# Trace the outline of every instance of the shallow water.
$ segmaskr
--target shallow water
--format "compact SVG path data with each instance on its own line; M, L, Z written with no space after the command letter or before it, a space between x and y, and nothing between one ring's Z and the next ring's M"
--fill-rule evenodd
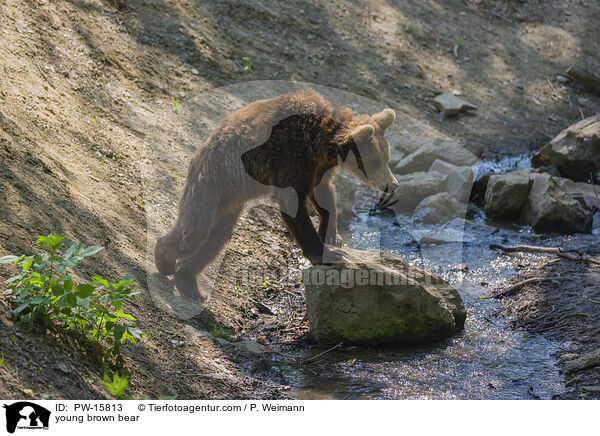
M281 366L282 370L300 398L379 399L548 399L564 390L555 356L562 344L510 327L510 320L502 316L501 300L487 299L495 290L502 288L522 270L542 261L544 254L525 254L508 255L488 249L490 243L519 244L571 247L588 245L597 241L597 235L551 236L537 235L523 227L509 225L504 228L489 226L482 216L474 221L455 220L444 226L413 226L409 218L380 215L374 217L359 211L344 237L347 245L360 249L379 248L400 254L412 264L440 274L459 290L468 311L464 332L442 343L419 349L355 349L325 353L318 364L303 368ZM420 249L416 242L423 235L454 242ZM315 350L295 357L306 358L319 352Z

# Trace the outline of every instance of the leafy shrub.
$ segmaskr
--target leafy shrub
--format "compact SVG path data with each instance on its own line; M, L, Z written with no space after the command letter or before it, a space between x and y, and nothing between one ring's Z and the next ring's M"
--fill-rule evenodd
M135 289L136 284L130 276L126 276L113 283L95 275L91 283L75 283L67 271L76 267L80 261L99 252L104 248L95 246L85 247L79 243L73 243L61 256L59 252L63 247L64 235L52 235L38 236L36 242L47 250L43 253L31 256L7 256L0 258L0 263L20 265L21 272L7 280L7 289L4 293L15 307L11 313L30 324L41 323L44 327L63 332L74 333L74 337L84 345L95 344L102 352L104 361L114 360L117 365L123 367L121 345L125 340L134 343L141 335L141 331L133 324L134 317L122 310L122 302L142 291Z
M233 333L231 329L220 327L219 328L218 326L213 328L212 335L216 338L218 338L227 340L231 340L232 336Z
M127 399L133 399L129 396L125 396L125 392L129 386L129 382L127 377L116 372L115 372L112 379L110 377L106 372L104 375L104 379L103 384L110 393L112 395L118 399L124 400Z

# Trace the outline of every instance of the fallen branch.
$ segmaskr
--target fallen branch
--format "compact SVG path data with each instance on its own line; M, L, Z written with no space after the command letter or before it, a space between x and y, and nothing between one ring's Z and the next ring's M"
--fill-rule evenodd
M539 253L554 254L560 257L575 261L583 261L598 265L600 265L600 261L584 254L578 250L574 249L566 250L560 247L545 247L524 245L510 246L506 246L499 244L490 244L489 249L498 249L507 253L518 252L528 252Z
M306 364L338 348L343 345L343 342L342 342L325 351L314 356L310 358L306 359L301 362L301 364Z
M524 286L532 284L550 280L549 278L539 277L533 277L514 284L492 295L492 298L502 298L513 295L520 291Z
M566 74L581 84L599 94L600 94L600 78L589 72L583 69L576 67L571 67L567 70Z

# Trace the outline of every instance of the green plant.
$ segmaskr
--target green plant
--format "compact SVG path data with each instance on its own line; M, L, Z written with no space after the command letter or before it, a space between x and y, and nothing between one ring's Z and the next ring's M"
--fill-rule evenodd
M1 356L0 359L0 367L4 367L6 364L5 357L3 351L4 350L0 351Z
M174 181L174 182L178 184L179 183L183 180L183 177L175 171L172 173L172 177Z
M244 62L243 69L244 72L250 72L252 69L252 63L251 59L247 56L246 56L242 58Z
M47 250L43 253L31 256L7 256L0 258L0 263L20 265L21 272L7 280L7 290L3 293L9 296L11 304L16 307L11 311L15 316L32 326L36 323L59 332L74 333L73 337L83 345L94 344L102 353L102 360L107 361L113 360L119 366L124 366L121 351L121 345L124 341L135 342L142 334L132 321L136 320L133 316L124 312L122 308L123 301L141 292L135 288L136 284L130 276L126 276L113 283L95 275L91 283L75 283L67 271L76 267L80 261L101 251L104 248L95 246L85 247L79 243L73 243L62 255L58 252L63 248L64 235L52 235L38 236L36 242Z
M215 338L225 339L226 340L230 340L232 335L232 332L228 329L220 327L214 327L212 334Z
M120 400L132 400L133 398L125 393L129 387L129 383L128 379L125 375L121 375L117 372L114 372L112 380L106 372L104 375L103 386L108 390L111 395ZM160 396L157 400L174 400L177 398L174 396ZM148 400L151 398L144 397L140 400Z
M179 113L180 109L180 104L172 95L172 107L175 113Z
M115 372L112 379L111 379L107 373L104 374L104 379L103 384L110 393L112 395L118 399L122 400L127 399L131 399L131 397L124 395L129 386L129 381L125 375L121 375L117 372Z

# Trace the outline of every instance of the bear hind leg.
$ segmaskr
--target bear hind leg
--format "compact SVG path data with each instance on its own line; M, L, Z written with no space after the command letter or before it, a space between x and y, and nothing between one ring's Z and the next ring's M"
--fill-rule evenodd
M156 243L154 252L155 264L160 274L166 276L173 275L175 271L176 262L179 255L179 244L181 231L177 228L166 235L158 239Z
M196 279L197 275L215 258L229 239L236 224L241 210L237 210L220 217L216 221L205 242L192 253L188 256L177 260L175 276L175 284L182 293L188 297L206 299L207 295L198 285Z

